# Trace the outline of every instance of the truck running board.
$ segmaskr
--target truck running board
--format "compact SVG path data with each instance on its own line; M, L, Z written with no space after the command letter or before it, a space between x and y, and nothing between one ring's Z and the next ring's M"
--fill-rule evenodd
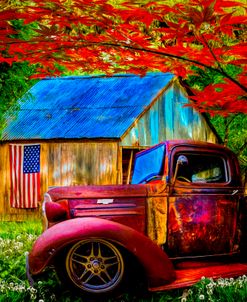
M176 280L169 284L162 286L153 288L149 288L150 291L159 291L170 290L179 288L188 287L192 285L201 280L201 277L211 278L215 279L222 278L237 277L242 275L247 274L247 263L232 263L228 264L219 264L206 267L201 267L181 269L176 269Z

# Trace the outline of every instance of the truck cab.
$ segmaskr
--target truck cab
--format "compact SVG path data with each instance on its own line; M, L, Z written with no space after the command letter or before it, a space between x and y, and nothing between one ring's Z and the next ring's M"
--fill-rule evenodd
M132 179L132 183L144 183L157 186L164 183L166 184L167 202L167 218L163 217L167 222L167 234L164 240L157 243L163 245L169 256L173 258L180 257L188 257L222 255L238 253L239 249L241 233L240 227L241 223L240 203L243 195L243 191L238 163L235 156L228 149L211 144L204 144L174 141L160 144L146 151L140 152L136 157L133 175Z
M130 277L141 271L139 275L146 278L148 290L157 291L188 286L198 281L202 276L214 278L236 276L247 273L247 266L245 257L246 247L246 207L239 166L236 156L228 149L220 145L196 141L170 140L136 154L131 185L85 186L56 187L48 191L43 204L46 229L36 241L27 260L27 271L30 282L33 282L33 276L38 275L48 266L55 266L59 276L74 288L90 295L97 296L105 294L111 296L122 289ZM131 272L130 263L135 269ZM62 273L58 266L58 262L62 269Z

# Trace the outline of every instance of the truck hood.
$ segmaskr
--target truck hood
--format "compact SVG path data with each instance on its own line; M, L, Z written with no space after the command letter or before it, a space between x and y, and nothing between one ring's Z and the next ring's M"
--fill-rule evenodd
M77 186L59 187L48 190L49 198L46 194L46 196L50 202L46 202L46 213L48 220L52 220L51 216L54 216L57 207L59 207L58 211L60 212L62 207L65 205L65 209L60 214L66 214L67 219L87 217L98 217L114 221L133 228L142 233L145 233L145 221L147 186L143 185L109 185L105 186Z
M93 185L81 186L70 186L56 187L49 189L48 193L52 201L56 201L62 199L89 199L93 198L102 199L108 198L141 197L147 197L147 189L146 185L141 185L105 185L97 186Z
M60 221L73 218L92 217L98 217L117 222L121 224L126 225L142 233L146 233L146 216L151 214L153 218L153 210L160 218L160 209L159 205L167 195L167 185L164 183L156 184L134 185L116 185L94 186L78 186L58 187L50 189L45 196L45 204L44 202L46 216L51 225ZM167 211L163 214L166 216ZM166 221L164 218L162 221Z

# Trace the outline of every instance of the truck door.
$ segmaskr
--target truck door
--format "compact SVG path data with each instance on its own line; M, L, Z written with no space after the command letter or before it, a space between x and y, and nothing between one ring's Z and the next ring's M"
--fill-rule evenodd
M235 168L230 159L223 151L191 148L190 149L176 147L171 154L171 178L177 173L176 180L172 181L174 185L171 189L169 200L168 233L168 250L171 257L218 255L233 253L238 249L237 215L238 209L238 189L234 184L233 173ZM182 165L178 166L176 171L177 160L182 154L187 161Z

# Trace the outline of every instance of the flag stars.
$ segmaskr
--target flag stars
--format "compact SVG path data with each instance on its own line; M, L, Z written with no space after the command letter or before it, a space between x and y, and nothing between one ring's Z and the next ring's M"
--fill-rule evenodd
M29 146L24 146L24 152L23 169L23 173L36 173L40 171L40 145L33 145Z

